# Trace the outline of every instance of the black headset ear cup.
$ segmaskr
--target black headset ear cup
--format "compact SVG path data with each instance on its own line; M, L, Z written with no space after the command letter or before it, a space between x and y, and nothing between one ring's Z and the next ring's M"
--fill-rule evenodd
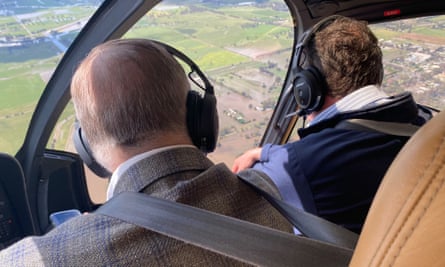
M306 68L301 68L302 60L303 50L306 49L312 39L316 33L330 24L343 16L337 15L332 15L321 20L312 27L308 31L304 32L299 42L297 43L295 60L297 64L297 71L293 83L294 95L300 110L299 114L308 114L314 111L317 111L321 109L324 103L325 96L329 90L324 76L320 71L320 70L313 66Z
M308 69L304 69L297 73L294 82L294 93L296 101L299 107L309 113L315 111L317 111L321 109L324 103L324 96L327 91L327 86L325 80L323 76L317 68L310 66Z
M196 146L201 150L206 153L212 152L215 149L219 130L219 124L216 103L216 99L214 95L209 93L205 93L203 98L197 91L190 90L187 97L187 125L190 136L195 146Z
M92 171L98 176L104 178L109 178L112 174L108 170L97 162L93 155L88 142L86 138L82 133L81 127L77 121L74 124L75 131L73 136L73 140L75 148L81 158L91 171Z

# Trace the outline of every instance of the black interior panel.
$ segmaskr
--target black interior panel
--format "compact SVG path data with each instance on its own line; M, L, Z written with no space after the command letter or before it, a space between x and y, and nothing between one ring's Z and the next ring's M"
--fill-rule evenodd
M31 235L35 233L34 225L31 216L25 185L23 173L20 163L13 157L7 154L0 153L0 249L1 249L28 235Z
M83 164L79 156L75 154L63 151L49 150L45 150L44 157L42 161L40 179L38 187L38 196L37 200L39 209L38 214L39 224L42 231L45 232L51 228L49 220L49 215L54 212L71 209L76 209L82 212L86 212L94 210L97 206L91 200L89 196L85 177Z

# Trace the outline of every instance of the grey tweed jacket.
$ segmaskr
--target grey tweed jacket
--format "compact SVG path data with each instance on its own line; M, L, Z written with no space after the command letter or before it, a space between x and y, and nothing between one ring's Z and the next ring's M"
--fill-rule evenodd
M243 265L236 261L185 243L109 217L92 213L74 218L40 237L28 237L0 252L0 266L234 266ZM115 188L115 195L124 191L138 191L162 198L186 204L288 232L292 231L291 226L277 211L236 177L224 164L215 165L198 150L191 147L184 147L165 151L144 159L128 169L120 179Z

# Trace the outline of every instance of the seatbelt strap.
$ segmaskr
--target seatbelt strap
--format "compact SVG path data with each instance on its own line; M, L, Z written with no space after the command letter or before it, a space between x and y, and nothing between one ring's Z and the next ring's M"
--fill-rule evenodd
M265 266L347 266L352 255L352 250L309 239L219 214L182 204L153 197L143 193L123 192L100 207L95 213L113 217L147 229L217 253L250 264Z
M248 169L238 173L238 177L262 196L298 229L301 233L307 237L350 249L354 249L358 240L359 235L343 227L338 225L300 209L294 207L282 200L275 197L252 182L253 181L258 181L258 179L266 179L262 177L270 178L263 172L253 169Z
M414 125L409 123L404 123L390 122L380 121L361 119L348 119L341 122L337 124L335 128L350 129L355 130L370 131L383 133L391 135L411 137L421 126Z

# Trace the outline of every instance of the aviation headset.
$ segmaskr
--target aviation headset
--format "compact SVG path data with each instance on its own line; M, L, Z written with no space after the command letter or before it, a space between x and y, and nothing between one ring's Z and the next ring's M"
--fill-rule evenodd
M188 74L189 79L205 92L203 96L196 91L190 90L187 95L186 106L187 110L186 117L186 121L189 134L195 146L205 153L211 152L215 149L217 141L219 126L216 104L216 99L213 86L204 74L194 62L184 54L176 49L166 44L157 41L151 40L153 42L167 50L172 55L180 59L192 68ZM79 155L86 165L99 177L108 177L112 175L108 170L96 161L86 138L83 134L79 123L76 121L74 125L75 129L73 138L75 147ZM195 80L191 75L195 72L204 84L202 85Z
M321 71L314 66L309 66L306 68L301 68L301 61L304 48L308 46L309 43L317 32L321 29L324 28L340 17L337 15L333 15L321 20L310 29L303 34L296 48L296 54L297 72L293 83L294 95L300 110L299 109L298 115L306 115L311 113L311 112L320 110L324 103L324 98L328 88L325 78Z

